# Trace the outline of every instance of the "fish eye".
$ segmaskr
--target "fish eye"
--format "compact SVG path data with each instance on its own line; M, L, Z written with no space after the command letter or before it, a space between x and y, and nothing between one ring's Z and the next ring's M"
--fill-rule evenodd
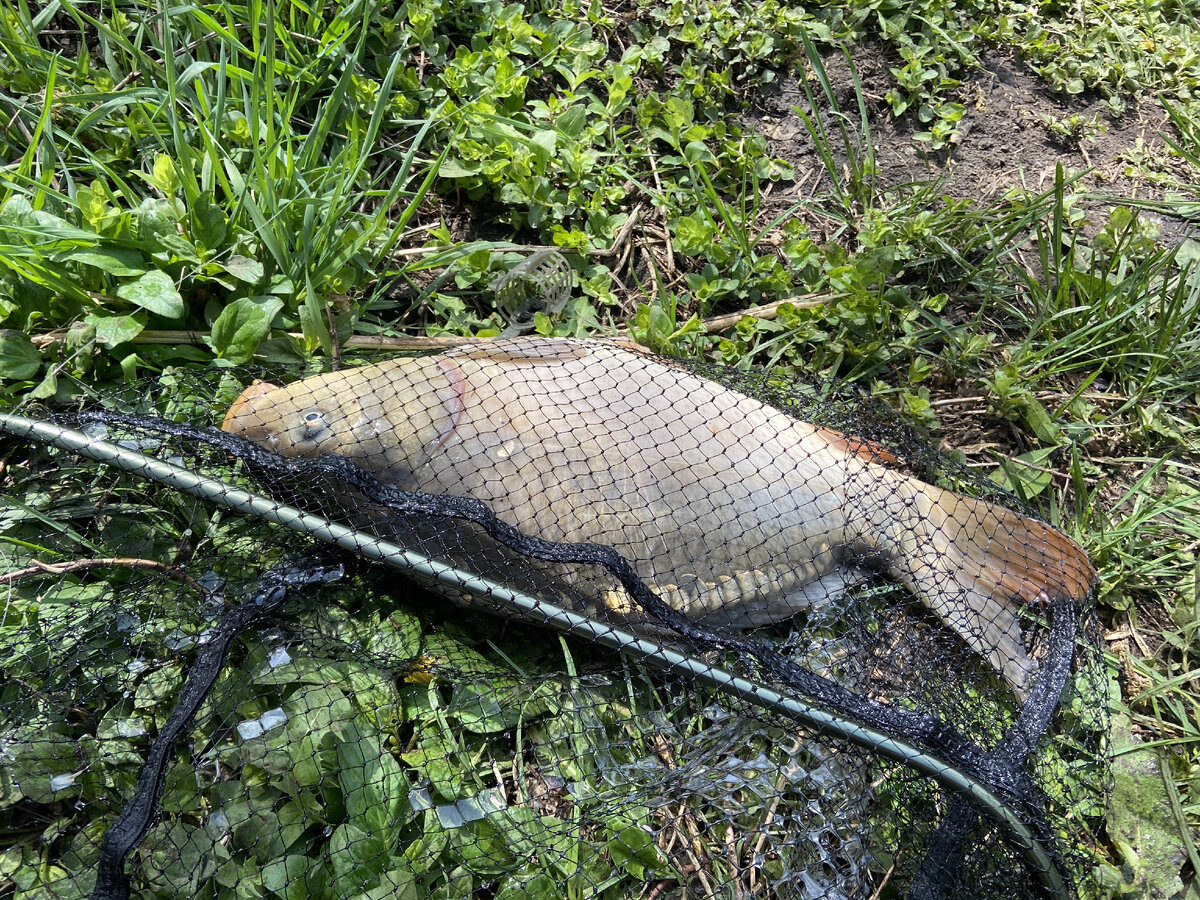
M302 414L300 421L302 440L315 440L328 430L325 413L318 409L311 409Z

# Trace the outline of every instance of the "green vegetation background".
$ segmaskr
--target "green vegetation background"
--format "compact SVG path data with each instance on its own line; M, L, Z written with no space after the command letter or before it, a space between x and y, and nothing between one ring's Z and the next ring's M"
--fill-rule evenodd
M1107 830L1096 837L1097 895L1116 897L1197 896L1199 803L1200 462L1200 244L1163 240L1144 208L1192 220L1200 207L1200 42L1196 2L1104 3L849 0L806 6L784 0L636 0L618 6L565 0L506 4L497 0L147 5L0 1L0 377L6 402L69 396L82 385L116 385L175 366L224 367L255 361L295 364L364 346L364 338L491 336L504 328L490 285L537 247L558 247L572 266L573 295L561 312L534 317L539 334L590 335L627 327L638 341L664 352L850 379L892 402L911 423L952 442L963 397L1007 440L970 458L1081 541L1101 571L1101 612L1114 652L1117 772ZM945 197L936 184L880 187L861 86L832 84L819 54L868 41L885 48L895 82L884 99L931 154L953 145L964 110L953 90L988 47L1018 54L1053 92L1103 98L1112 116L1157 103L1169 110L1169 160L1139 159L1167 199L1151 204L1085 195L1071 172L1045 193L1015 190L987 206ZM822 167L819 191L803 204L777 201L796 174L738 115L771 82L799 78L808 101L798 109ZM18 879L36 861L36 845L19 841L0 855L0 879ZM748 316L712 333L702 319L790 298L771 318ZM1098 124L1068 119L1047 126L1077 138Z

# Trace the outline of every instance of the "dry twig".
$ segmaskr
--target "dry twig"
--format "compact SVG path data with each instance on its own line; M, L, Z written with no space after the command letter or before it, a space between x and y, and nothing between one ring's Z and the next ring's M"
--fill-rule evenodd
M707 332L714 333L726 330L733 327L743 318L748 316L756 319L771 320L777 316L779 308L785 304L790 304L798 309L811 308L827 305L837 299L837 295L827 294L810 294L796 297L783 299L767 304L724 315L711 317L703 320L702 324Z
M68 561L48 564L35 559L29 567L11 572L0 574L0 584L7 584L30 576L51 574L58 575L98 568L116 568L121 567L147 569L160 571L188 584L207 598L211 592L186 573L172 566L153 560L134 558L94 558Z

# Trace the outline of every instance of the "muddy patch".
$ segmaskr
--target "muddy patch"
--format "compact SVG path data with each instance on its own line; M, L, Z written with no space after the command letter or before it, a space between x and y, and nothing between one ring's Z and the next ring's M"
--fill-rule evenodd
M981 71L965 74L954 99L966 106L957 143L938 152L915 140L913 115L895 119L885 97L895 82L886 49L874 44L853 48L852 55L866 105L876 160L878 186L885 189L909 183L937 181L943 194L984 203L996 202L1014 187L1035 193L1052 190L1058 165L1068 176L1083 173L1073 189L1090 195L1084 201L1093 223L1103 223L1110 201L1101 197L1162 201L1170 199L1170 181L1192 181L1196 177L1180 159L1170 157L1162 134L1171 128L1163 107L1151 101L1114 119L1099 97L1054 95L1020 61L994 52L983 56ZM762 132L772 143L772 153L794 164L800 197L810 197L829 188L828 176L796 108L808 111L808 101L797 75L782 78L752 99L743 123ZM858 109L851 69L841 52L828 54L824 59L841 110L857 125ZM1184 217L1157 213L1145 213L1159 223L1164 243L1175 244L1194 228ZM835 146L840 166L846 162L844 152ZM1073 118L1077 127L1073 131L1063 126ZM796 191L777 191L794 199Z

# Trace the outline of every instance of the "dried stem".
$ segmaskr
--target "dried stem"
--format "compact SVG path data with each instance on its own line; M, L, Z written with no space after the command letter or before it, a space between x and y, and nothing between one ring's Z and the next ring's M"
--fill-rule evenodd
M57 563L45 563L35 559L29 567L11 572L0 574L0 584L7 584L34 575L59 575L96 568L137 568L161 571L193 587L205 597L209 596L209 590L185 572L174 567L154 560L135 558L95 558L68 561Z

